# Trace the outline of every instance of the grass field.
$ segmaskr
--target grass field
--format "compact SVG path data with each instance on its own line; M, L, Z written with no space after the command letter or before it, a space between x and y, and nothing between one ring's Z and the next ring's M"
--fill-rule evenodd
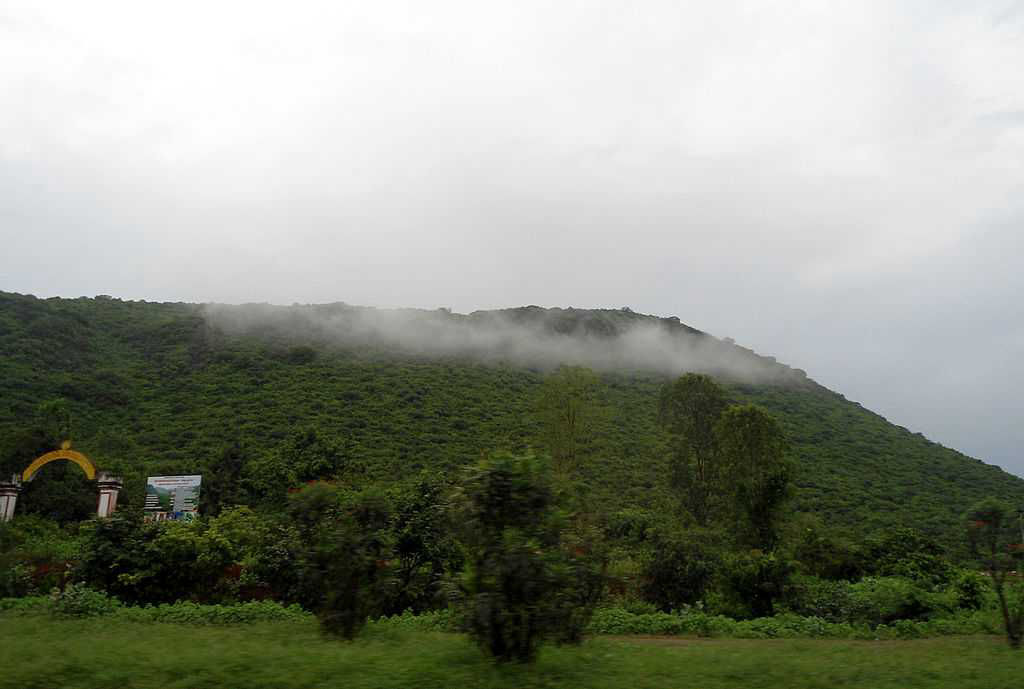
M1018 689L1024 685L1024 653L1011 651L999 637L952 637L925 640L876 642L796 640L724 640L649 638L597 638L578 648L545 648L535 666L496 667L461 635L370 629L363 639L350 643L321 639L313 623L271 623L219 628L90 620L56 621L40 616L0 617L0 686L4 689L129 689L310 688L314 687L377 688L570 687L633 687L757 688L862 687L866 689L945 687L960 689Z

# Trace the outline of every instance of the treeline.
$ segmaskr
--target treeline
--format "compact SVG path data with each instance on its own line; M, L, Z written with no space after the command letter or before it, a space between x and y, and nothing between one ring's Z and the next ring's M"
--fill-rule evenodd
M196 523L145 523L139 509L122 509L109 519L64 524L29 515L0 528L0 597L26 595L78 582L134 605L272 599L315 611L325 631L351 639L370 617L449 609L485 650L501 660L530 660L541 642L579 642L596 607L609 605L636 612L692 610L739 619L761 618L784 612L827 621L869 625L939 618L998 604L1019 644L1021 600L1012 593L1014 579L1005 577L1024 551L1006 548L1012 520L991 506L971 519L973 554L982 558L987 578L969 558L957 561L934 539L898 523L856 540L792 509L800 480L784 430L773 415L756 405L731 403L725 390L706 376L689 374L662 386L656 420L665 461L659 467L667 498L650 509L609 510L583 480L607 412L602 380L586 369L564 366L544 379L535 402L541 438L535 451L492 451L454 471L425 470L413 476L382 483L353 447L309 429L292 433L274 453L251 463L237 444L227 445L204 480L202 516ZM40 435L64 433L71 418L60 405L53 405Z

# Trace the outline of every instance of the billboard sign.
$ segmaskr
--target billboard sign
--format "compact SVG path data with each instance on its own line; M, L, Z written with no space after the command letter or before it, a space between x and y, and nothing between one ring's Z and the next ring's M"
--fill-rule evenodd
M144 508L147 520L174 520L193 521L198 514L201 482L201 475L191 475L187 476L167 476L147 477L146 495Z

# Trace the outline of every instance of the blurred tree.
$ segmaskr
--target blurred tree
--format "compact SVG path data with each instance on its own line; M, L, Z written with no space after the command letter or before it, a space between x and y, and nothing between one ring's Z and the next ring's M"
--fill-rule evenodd
M583 367L562 365L547 377L542 384L538 404L543 444L552 456L554 473L559 481L568 482L578 470L581 460L581 447L595 430L600 412L600 406L598 398L599 380L592 370Z
M1024 580L1019 574L1024 568L1024 545L1011 509L997 500L989 499L981 502L971 509L967 514L968 540L972 553L988 573L997 595L1008 641L1012 648L1020 649L1024 640Z
M663 386L659 402L659 419L662 426L669 434L671 442L671 481L680 496L684 507L700 526L708 526L716 494L720 491L721 468L718 456L718 438L715 433L715 425L727 406L723 390L709 376L689 373Z
M556 510L547 467L535 457L499 453L470 469L463 484L457 522L462 528L462 540L467 559L462 581L465 623L470 634L484 650L500 661L532 661L544 639L572 640L579 635L571 627L586 615L573 614L586 596L573 596L569 589L575 585L573 562L567 561L561 547L562 520Z
M785 456L787 446L782 429L772 416L756 405L732 406L724 412L715 427L715 435L721 456L728 473L727 479L738 523L737 536L739 541L747 546L767 551L773 550L778 539L782 508L791 493L792 466Z

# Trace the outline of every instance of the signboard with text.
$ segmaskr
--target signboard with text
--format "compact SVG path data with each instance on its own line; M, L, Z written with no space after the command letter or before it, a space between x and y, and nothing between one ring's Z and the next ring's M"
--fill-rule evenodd
M192 521L198 515L201 481L201 475L190 475L186 476L166 476L148 477L144 509L147 520L177 520Z

